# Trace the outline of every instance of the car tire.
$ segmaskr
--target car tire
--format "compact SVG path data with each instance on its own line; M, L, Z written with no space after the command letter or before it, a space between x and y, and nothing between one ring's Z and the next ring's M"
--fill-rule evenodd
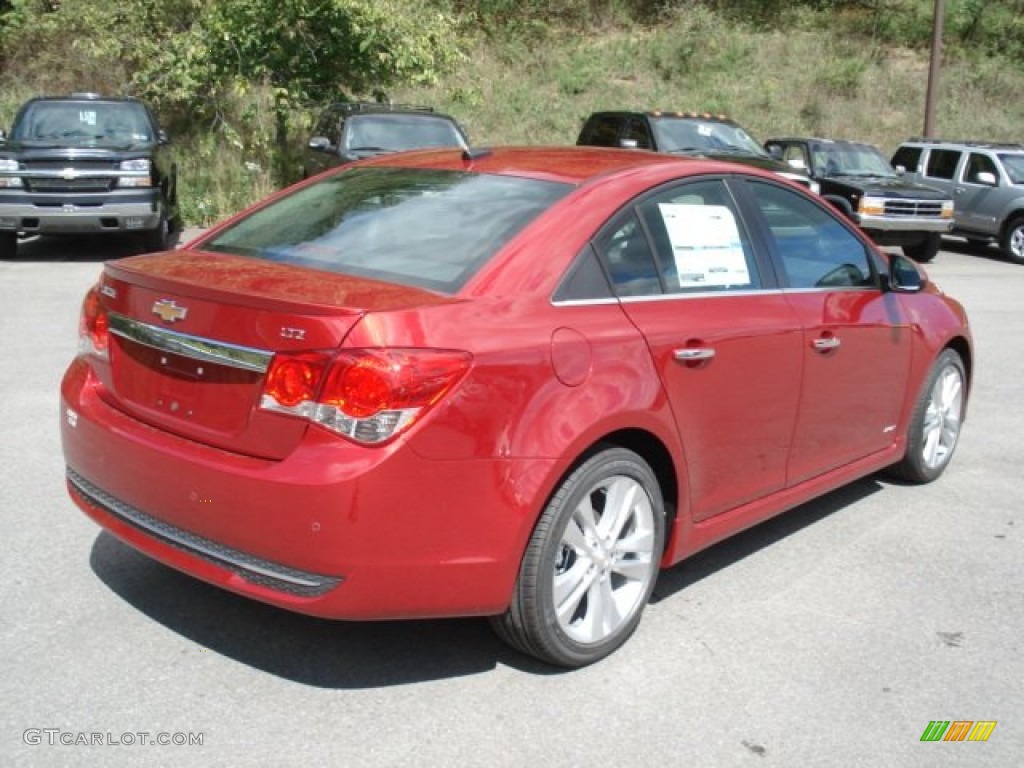
M654 587L661 558L665 533L664 504L658 481L649 465L637 454L624 448L607 446L581 463L563 480L542 513L527 546L508 611L490 620L497 634L516 649L552 664L572 668L584 666L606 657L626 642L635 630Z
M906 256L919 263L924 263L931 262L939 252L942 242L941 235L937 233L928 233L923 241L910 245L905 245L901 247Z
M10 260L16 258L17 248L17 234L13 232L0 232L0 260Z
M167 215L167 211L166 206L162 206L158 225L154 229L147 231L143 234L143 241L145 252L155 252L167 250L169 248L171 235L171 222Z
M1005 256L1015 263L1024 264L1024 216L1018 216L1006 225L1000 245Z
M954 350L946 349L937 358L912 413L908 430L906 454L901 462L892 467L892 475L916 484L930 483L940 477L950 462L960 434L966 402L966 388L967 382L963 360Z

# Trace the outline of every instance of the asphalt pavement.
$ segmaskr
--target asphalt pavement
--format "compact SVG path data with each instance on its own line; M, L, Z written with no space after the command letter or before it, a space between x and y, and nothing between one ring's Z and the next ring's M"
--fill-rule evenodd
M133 241L38 241L24 244L16 261L0 262L0 436L0 527L3 531L0 630L0 766L416 766L732 766L853 767L1018 766L1024 753L1024 471L1024 269L950 239L929 271L970 313L977 345L975 390L957 454L944 478L926 487L911 487L872 477L769 521L664 573L637 634L622 650L597 665L570 673L542 666L504 647L481 619L338 624L291 614L220 591L149 560L99 530L66 496L58 430L58 384L75 350L80 301L106 259L131 254ZM931 721L995 721L987 742L921 741Z

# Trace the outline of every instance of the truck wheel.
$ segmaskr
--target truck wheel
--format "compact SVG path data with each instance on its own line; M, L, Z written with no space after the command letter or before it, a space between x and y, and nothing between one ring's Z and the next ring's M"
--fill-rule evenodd
M912 245L903 245L902 249L905 255L915 261L921 263L929 262L933 260L941 248L941 235L937 233L928 233L924 240Z
M0 260L15 259L17 248L17 234L13 232L2 232L0 235Z
M1005 255L1013 262L1024 264L1024 216L1019 216L1008 223L1004 231L1001 243L1001 247Z
M160 218L157 227L144 233L143 237L145 250L147 252L154 252L167 250L169 246L171 225L170 220L167 218L166 207L161 210Z

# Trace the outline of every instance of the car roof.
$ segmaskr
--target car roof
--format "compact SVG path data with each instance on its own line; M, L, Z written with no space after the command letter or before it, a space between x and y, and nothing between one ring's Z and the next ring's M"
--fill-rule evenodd
M408 152L397 155L386 155L359 162L359 165L382 165L457 170L541 179L579 185L591 180L609 175L660 166L678 171L680 164L687 164L691 173L719 173L734 174L743 171L736 164L702 158L673 156L642 150L567 145L563 146L533 146L486 148L475 148L465 151L451 149ZM773 179L773 174L765 172L759 174ZM750 169L751 174L758 174L756 169Z
M55 96L40 96L29 99L26 104L37 102L108 102L144 103L137 98L128 96L107 96L95 93L87 92Z
M1009 142L999 142L980 140L960 140L940 139L912 138L900 143L901 146L942 147L960 147L976 149L981 149L1019 151L1024 151L1024 144Z

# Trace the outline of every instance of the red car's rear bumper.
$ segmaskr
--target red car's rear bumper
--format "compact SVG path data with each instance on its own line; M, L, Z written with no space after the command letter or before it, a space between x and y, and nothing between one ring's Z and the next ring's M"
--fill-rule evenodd
M287 609L324 617L357 619L500 614L507 605L538 504L541 480L551 469L548 461L531 459L426 460L402 440L388 446L366 449L311 427L299 447L283 461L269 461L225 452L148 427L102 401L87 365L76 360L62 382L62 437L71 497L95 521L127 543L159 561L214 584Z

